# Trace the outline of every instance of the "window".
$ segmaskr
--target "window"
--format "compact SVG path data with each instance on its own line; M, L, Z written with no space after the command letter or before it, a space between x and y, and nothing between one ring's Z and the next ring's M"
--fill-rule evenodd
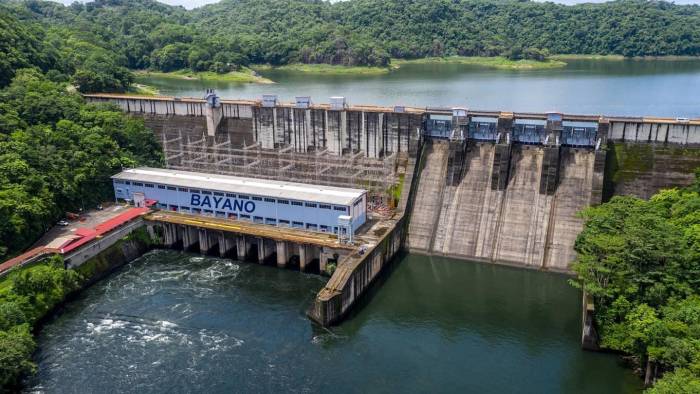
M325 204L319 204L319 208L324 209L331 209L331 205Z
M235 198L236 198L236 195L235 194L227 193L226 192L226 197Z
M320 225L320 231L323 232L329 232L329 226L324 225Z
M224 193L220 192L214 192L213 194L217 196L224 196Z
M199 208L192 208L192 212L197 214L201 213L201 209Z
M186 188L178 188L178 191L183 192L188 192L188 189Z
M201 192L198 190L194 189L190 189L190 192L193 193L199 194Z
M114 183L117 184L123 184L124 182L120 180L114 180Z
M253 219L254 222L257 223L263 223L263 217L258 216L254 216Z
M269 202L274 203L275 201L275 199L269 198L264 198L265 203L266 202Z
M216 217L226 217L226 213L221 211L216 211Z
M289 201L287 200L279 200L277 201L279 204L283 204L288 205L289 203Z
M334 210L338 211L347 212L346 207L336 206L334 206Z
M265 224L273 225L277 224L277 220L273 218L265 218Z
M131 185L131 182L129 181L125 181L126 186L127 185Z
M136 186L143 186L143 183L139 182L134 182L133 185Z
M239 216L235 213L230 213L229 212L228 217L232 219L237 219L238 217Z
M169 208L172 211L178 211L178 206L174 205L170 205Z
M164 185L158 185L158 187L157 185L158 189L166 189L166 186Z
M240 219L244 220L248 220L250 219L250 215L245 214L241 214L240 217Z
M167 209L167 204L160 203L156 204L158 205L158 208L163 209Z
M291 201L291 205L296 206L303 206L302 202L295 201Z
M175 191L176 189L175 187L171 186L167 186L167 190Z
M148 184L148 183L144 185L145 187L150 188L154 188L154 184Z
M313 203L307 203L309 202L305 203L305 205L306 207L315 208L317 207L317 204Z
M212 214L214 213L213 210L205 209L204 212L206 214Z
M303 222L293 221L292 223L292 227L304 228L303 227Z
M245 195L238 195L238 198L241 199L247 200L250 199L249 196Z
M186 212L190 212L190 208L189 207L181 206L180 209L181 211Z
M309 223L307 223L306 226L306 228L310 230L315 230L313 231L317 230L317 224Z
M360 200L357 200L354 204L355 208L356 207L362 203L362 199L358 199Z
M201 191L201 194L206 195L210 195L213 194L209 191Z
M253 195L252 200L257 201L262 201L262 198L260 197L254 196Z
M279 225L282 226L289 226L290 222L289 220L280 219L279 221Z

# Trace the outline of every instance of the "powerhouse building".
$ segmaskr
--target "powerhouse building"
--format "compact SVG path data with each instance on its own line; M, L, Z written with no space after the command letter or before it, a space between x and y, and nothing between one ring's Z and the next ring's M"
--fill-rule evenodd
M339 233L339 216L344 224L349 220L353 234L366 220L366 191L364 190L232 176L142 167L123 171L112 177L116 199L132 201L135 193L143 193L146 199L155 200L159 209L249 221L256 223L297 228L315 231Z

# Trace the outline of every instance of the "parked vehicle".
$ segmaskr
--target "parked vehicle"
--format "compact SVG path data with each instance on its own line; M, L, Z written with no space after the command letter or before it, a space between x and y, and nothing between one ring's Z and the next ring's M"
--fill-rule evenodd
M57 224L60 226L68 226L70 223L68 221L64 220L60 220Z

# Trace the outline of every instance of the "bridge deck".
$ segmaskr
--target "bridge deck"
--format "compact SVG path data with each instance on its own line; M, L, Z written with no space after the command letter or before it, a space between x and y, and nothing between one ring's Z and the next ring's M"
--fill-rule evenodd
M281 227L276 227L269 225L252 223L236 220L195 215L166 211L161 211L144 216L146 220L170 223L223 231L258 237L262 237L276 240L293 242L301 244L305 244L351 250L357 249L354 245L343 244L339 243L335 235L331 234L311 232L297 229Z

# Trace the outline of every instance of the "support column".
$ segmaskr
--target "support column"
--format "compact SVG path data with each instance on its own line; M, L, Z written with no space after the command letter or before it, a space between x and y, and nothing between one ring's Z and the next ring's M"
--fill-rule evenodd
M183 242L183 250L186 251L190 250L198 241L199 243L199 238L197 229L189 227L183 227L183 234L182 238Z
M258 238L258 263L263 264L274 252L274 248L270 245L270 241L266 242L266 239L262 238Z
M218 236L219 254L222 258L226 256L235 248L235 243L233 239L229 235L224 232L219 232Z
M331 253L324 248L320 251L319 258L319 269L321 273L325 272L329 260L332 256L332 253Z
M201 254L207 254L210 249L211 249L211 245L208 232L206 229L199 229L198 232L200 251Z
M300 271L305 272L313 259L317 257L318 248L312 245L299 244L299 253Z
M241 235L236 237L235 242L236 242L237 258L240 261L245 261L247 256L247 243L245 237L246 236Z
M287 266L289 259L289 250L288 245L286 241L276 241L277 265L278 267L283 268Z

